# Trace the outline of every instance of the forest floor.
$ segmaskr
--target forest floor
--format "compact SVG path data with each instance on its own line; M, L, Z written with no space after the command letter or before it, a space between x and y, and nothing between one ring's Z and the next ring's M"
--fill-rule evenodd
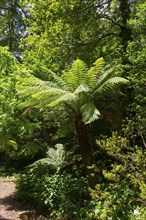
M19 215L21 212L25 211L23 205L16 199L15 192L15 180L11 179L4 178L0 178L0 220L20 220Z

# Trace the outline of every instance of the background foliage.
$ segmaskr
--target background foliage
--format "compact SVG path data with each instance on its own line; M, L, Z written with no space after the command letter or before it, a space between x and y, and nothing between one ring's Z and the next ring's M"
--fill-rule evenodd
M35 164L29 166L27 171L19 178L18 189L19 198L28 201L35 201L35 208L48 212L52 219L63 216L66 214L77 219L121 219L140 220L146 218L145 206L146 188L145 177L146 167L145 163L146 159L145 151L146 147L146 64L145 60L146 48L145 28L146 22L146 4L144 0L131 1L125 0L86 1L80 0L61 1L51 0L30 0L16 1L2 0L0 4L0 122L0 161L13 172L15 168L24 169L24 166L38 160ZM36 77L39 82L51 82L54 86L56 78L66 80L72 92L79 87L80 92L88 88L81 86L83 79L87 79L87 68L92 70L92 64L100 57L104 58L106 65L105 72L111 70L117 76L121 76L129 80L129 84L114 94L110 91L103 97L93 102L102 115L98 121L94 121L88 125L89 138L92 148L93 164L90 168L96 176L96 187L89 192L88 185L86 181L85 168L79 152L74 123L74 117L68 107L64 110L62 105L55 106L53 111L49 106L37 108L30 106L20 110L20 104L27 100L29 96L28 90L24 92L17 87L23 88L24 84ZM40 163L40 159L47 157L47 151L53 148L55 153L55 147L56 143L61 143L65 154L73 149L70 159L62 163L60 171L57 172L55 166L45 163ZM76 66L71 66L75 62L82 62L81 72ZM92 97L84 96L85 100L89 99L93 101ZM92 88L94 83L89 80ZM65 89L62 84L60 89ZM77 81L80 77L76 88Z

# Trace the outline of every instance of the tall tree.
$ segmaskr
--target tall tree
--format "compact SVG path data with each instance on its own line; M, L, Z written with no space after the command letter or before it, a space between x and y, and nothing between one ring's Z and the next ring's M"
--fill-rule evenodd
M135 9L135 14L136 14L135 18L131 18L128 23L131 27L133 31L133 38L131 42L129 42L127 49L127 55L129 59L131 64L130 73L130 80L133 86L134 99L133 102L133 109L132 109L135 114L133 116L133 121L135 121L134 130L137 135L139 140L141 140L143 146L146 146L146 121L146 76L146 62L145 58L146 50L146 40L145 36L146 20L146 2L144 1L140 1L140 2Z
M95 177L92 169L88 168L93 164L93 156L92 147L90 143L89 135L88 130L88 124L89 124L100 117L100 111L98 107L98 101L105 97L107 94L111 93L111 95L116 92L116 90L119 86L127 83L128 81L125 79L114 75L114 72L110 69L104 72L101 71L104 63L102 57L94 62L94 66L88 69L86 65L83 61L79 60L75 61L72 67L68 72L64 71L61 76L57 76L54 72L48 71L52 76L54 78L54 82L50 81L42 81L37 78L31 77L25 81L27 86L23 90L24 94L28 94L28 100L19 105L24 108L29 106L39 108L46 106L50 107L61 106L61 110L67 112L68 116L72 122L74 126L77 136L79 146L79 150L82 157L83 162L90 187L94 188L95 184ZM20 91L24 88L20 86ZM59 111L59 107L55 110Z
M20 38L25 36L26 33L25 26L23 19L26 16L27 12L27 11L20 6L19 1L20 0L12 0L14 1L8 0L1 0L0 3L0 45L3 46L8 46L10 51L14 53L14 55L18 55L15 53L17 52L21 49L19 49Z
M102 57L109 62L116 62L124 64L130 63L126 55L126 51L128 43L132 38L132 28L128 22L131 17L135 17L135 5L140 2L134 1L122 0L86 1L81 0L67 1L68 0L60 1L50 1L46 0L40 1L32 0L31 3L34 6L28 9L31 15L30 26L28 30L30 34L24 43L26 46L25 61L30 66L37 62L39 64L43 62L48 68L53 68L54 70L63 69L66 65L70 65L73 61L78 58L85 61L89 65L91 65L97 57ZM23 4L27 5L30 1L24 0Z

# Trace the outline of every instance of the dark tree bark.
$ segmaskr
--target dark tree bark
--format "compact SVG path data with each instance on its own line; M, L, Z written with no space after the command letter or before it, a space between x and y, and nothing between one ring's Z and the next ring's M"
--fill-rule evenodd
M129 26L128 28L127 21L129 20L131 11L130 9L130 5L129 0L120 0L119 3L120 1L119 10L120 8L121 17L120 32L120 36L122 41L123 49L123 64L126 65L124 64L129 64L129 62L126 56L126 52L128 44L129 41L132 40L132 31Z
M93 157L93 153L92 148L90 143L89 138L88 126L83 123L80 117L76 119L75 126L77 134L78 141L79 147L79 151L81 155L83 164L84 166L86 176L90 187L93 189L95 188L96 182L95 172L93 168L89 168L94 162Z

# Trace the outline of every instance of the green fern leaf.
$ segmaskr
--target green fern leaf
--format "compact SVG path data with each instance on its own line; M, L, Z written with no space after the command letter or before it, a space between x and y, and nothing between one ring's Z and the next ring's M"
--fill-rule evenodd
M108 80L113 77L114 77L114 73L115 74L112 68L109 69L101 74L98 79L96 85L96 87L98 87L103 84Z
M52 107L53 107L59 104L59 103L63 103L67 102L67 103L71 101L75 101L77 97L76 96L75 94L68 92L67 93L63 95L56 100L47 105L47 106Z
M82 119L85 124L88 124L92 122L97 119L99 119L100 115L100 113L98 109L97 109L93 103L94 102L89 102L87 103L86 103L81 107Z
M68 84L71 89L72 87L72 91L73 91L78 88L79 85L82 84L86 84L87 78L86 76L88 69L85 63L82 61L78 59L74 62L74 63L72 67L69 72L64 72L62 76L63 80Z
M108 94L110 91L110 93L114 93L116 89L118 89L120 85L123 85L128 83L129 82L128 80L121 77L114 77L110 78L110 79L106 81L100 86L95 90L94 94L95 98L97 94L97 96L102 96Z
M75 90L74 94L77 94L83 92L88 92L90 90L88 86L86 85L88 84L83 84L79 85L79 87Z
M87 76L88 78L88 84L90 88L94 88L96 84L97 80L99 77L102 69L105 63L103 58L101 58L97 59L94 63L94 66L89 69L88 72Z

